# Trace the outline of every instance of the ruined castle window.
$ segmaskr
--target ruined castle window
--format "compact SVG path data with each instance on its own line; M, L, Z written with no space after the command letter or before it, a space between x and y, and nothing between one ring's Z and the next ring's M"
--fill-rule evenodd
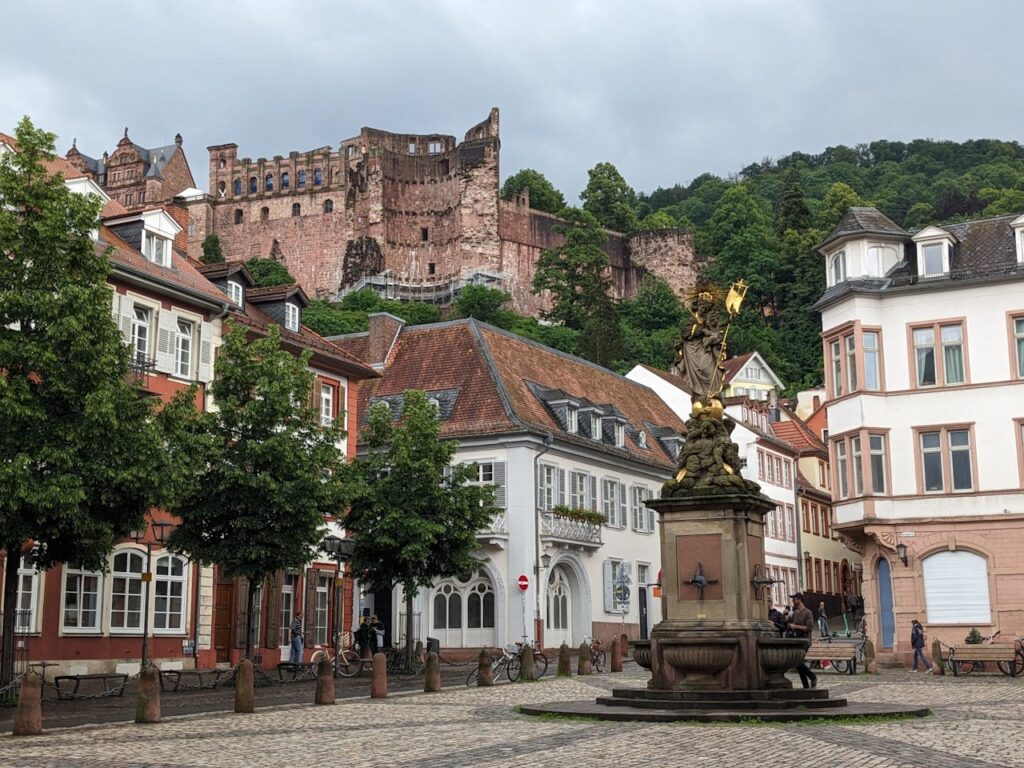
M291 211L293 217L297 217L301 215L301 205L298 203L294 203L292 206L292 213Z
M233 193L236 195L240 195L242 190L242 184L240 178L235 178L233 182Z
M421 241L426 242L429 238L429 229L426 227L421 227L420 232L421 237Z
M439 167L439 171L442 176L447 176L450 172L450 164L448 159L440 160Z
M437 141L432 141L428 143L428 154L441 154L441 143Z
M249 180L249 193L254 195L257 191L258 187L258 182L257 177L253 176Z
M436 264L432 262L427 264L427 269L428 275L434 275L436 272Z
M412 155L416 154L416 144L413 140L408 143L408 154Z
M314 186L318 186L322 184L322 170L319 168L315 168L313 173L314 177L313 182Z
M218 160L218 168L219 168L223 169L226 165L226 161L222 158Z
M290 180L289 173L283 172L281 175L281 189L284 190L288 189L290 185Z
M226 185L224 181L220 181L217 188L218 190L218 194L220 197L224 197L226 193Z
M268 221L269 217L269 207L263 207L260 214L261 218L261 221Z
M267 174L265 178L265 190L269 192L273 191L274 187L274 182L272 174Z
M350 157L354 156L355 152L355 147L354 145L350 145L346 148L347 156Z
M324 213L329 213L333 212L334 207L333 206L333 201L330 199L326 199L323 204L323 209Z
M243 221L243 213L242 209L235 209L234 214L234 224L241 224Z
M301 188L305 187L306 181L306 170L299 170L297 174L297 187Z

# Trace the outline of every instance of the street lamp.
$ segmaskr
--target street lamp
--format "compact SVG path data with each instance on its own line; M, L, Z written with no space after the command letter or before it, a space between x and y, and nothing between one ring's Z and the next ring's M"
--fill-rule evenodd
M908 566L907 547L904 543L898 543L896 546L896 552L898 557L901 561L904 566Z
M145 584L145 593L143 613L144 623L140 668L145 668L148 664L149 614L150 594L152 579L152 539L161 545L166 544L169 529L175 528L172 523L153 521L141 528L132 530L129 535L136 544L141 543L146 537L148 529L152 528L152 538L145 541L147 558L145 571L142 575L142 580Z
M340 632L341 616L343 608L344 562L351 558L355 548L355 540L347 537L341 538L330 534L321 542L321 549L338 565L338 573L335 579L335 607L334 648L335 652L334 663L334 674L336 678L339 674L339 665L342 652L340 645Z

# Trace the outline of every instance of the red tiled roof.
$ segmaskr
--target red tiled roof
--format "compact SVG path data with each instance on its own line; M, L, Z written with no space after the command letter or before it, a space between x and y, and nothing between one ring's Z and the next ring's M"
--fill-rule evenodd
M784 407L780 406L780 410L789 416L789 420L776 422L771 425L777 435L795 447L800 453L813 452L826 453L827 449L825 445L811 429L791 411Z

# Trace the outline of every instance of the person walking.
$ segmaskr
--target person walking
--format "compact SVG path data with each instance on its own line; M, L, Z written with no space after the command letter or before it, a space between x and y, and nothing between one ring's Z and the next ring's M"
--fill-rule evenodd
M290 663L297 669L302 664L303 658L303 628L302 611L297 611L293 616L290 626L291 637L290 648Z
M793 601L793 610L789 617L787 628L787 636L810 639L815 623L813 614L805 605L802 593L796 593L790 596ZM805 660L795 667L800 678L804 689L817 687L817 677L810 669Z
M829 637L829 627L825 604L822 600L819 604L817 612L817 620L821 635L821 637L825 638Z
M922 624L916 619L912 620L911 637L911 645L914 652L912 669L913 673L918 671L918 660L920 659L927 673L932 671L932 664L924 653L925 643L925 635Z

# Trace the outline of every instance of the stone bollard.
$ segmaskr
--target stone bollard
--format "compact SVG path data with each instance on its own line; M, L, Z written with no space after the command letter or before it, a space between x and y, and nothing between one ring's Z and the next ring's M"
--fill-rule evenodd
M135 723L159 723L161 719L160 682L159 670L154 664L149 664L141 670L139 677L136 705Z
M520 670L519 681L524 682L531 682L536 680L536 676L534 659L532 646L525 645L521 648L519 656L521 672Z
M620 635L619 642L620 649L622 658L624 659L628 658L629 652L629 640L627 634L624 633Z
M41 701L42 689L42 678L37 674L33 672L23 675L20 685L16 712L13 729L13 736L25 736L40 735L42 731Z
M439 692L441 688L440 668L438 654L431 652L426 656L424 679L424 692Z
M932 640L931 648L931 652L933 667L932 674L939 675L945 675L945 668L940 641L937 638Z
M422 641L417 641L415 647L414 653L416 661L423 663L425 663L425 650L424 645Z
M877 667L874 643L869 639L865 641L863 653L864 659L865 673L873 674L877 673Z
M620 643L616 638L611 641L611 655L610 672L614 673L623 671L622 650Z
M254 713L254 672L252 662L248 659L243 659L236 668L235 683L235 713Z
M480 653L478 660L478 674L477 683L478 687L488 687L494 685L493 674L493 659L485 647Z
M370 695L371 698L387 698L387 658L385 654L379 652L373 655L372 662L371 690Z
M318 661L317 670L317 676L315 694L315 705L331 705L335 703L335 689L334 668L331 660L325 656Z
M585 642L580 644L578 651L578 657L577 674L583 676L592 674L592 666L590 650L590 646Z
M557 677L571 677L571 665L570 650L564 642L560 647L559 651Z

